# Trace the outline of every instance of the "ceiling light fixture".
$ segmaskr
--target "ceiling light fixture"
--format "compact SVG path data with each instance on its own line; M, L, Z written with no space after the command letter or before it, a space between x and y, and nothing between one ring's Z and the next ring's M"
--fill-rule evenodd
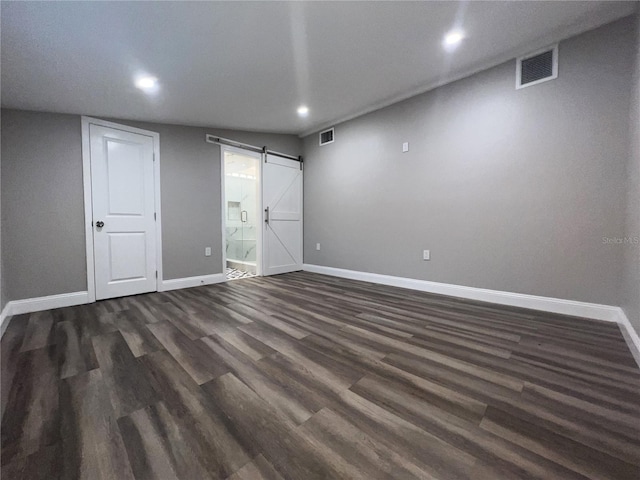
M443 41L443 45L445 49L451 50L457 47L465 37L463 30L455 29L448 32L445 36Z
M148 76L140 76L135 81L135 86L140 89L147 92L152 92L156 90L158 86L158 79L154 77Z
M297 112L300 117L305 117L307 116L309 112L309 108L307 106L303 105L297 109Z

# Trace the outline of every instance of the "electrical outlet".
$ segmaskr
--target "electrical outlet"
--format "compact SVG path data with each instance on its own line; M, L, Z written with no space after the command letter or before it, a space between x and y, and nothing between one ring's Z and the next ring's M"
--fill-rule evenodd
M316 243L316 250L318 251L322 250L321 249L320 243Z
M430 260L430 250L423 250L423 260L427 261Z
M205 256L211 256L211 247L206 247L205 250Z

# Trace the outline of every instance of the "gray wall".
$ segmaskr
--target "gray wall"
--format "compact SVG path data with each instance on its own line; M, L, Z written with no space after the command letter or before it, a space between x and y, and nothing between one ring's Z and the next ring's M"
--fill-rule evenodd
M625 186L632 59L634 55L633 21L626 19L560 43L560 72L557 80L515 91L515 60L435 90L336 126L335 143L319 148L317 134L305 137L305 263L492 289L606 304L620 305L623 261L622 248L603 244L603 237L620 237L624 234ZM422 249L431 249L431 261L421 261ZM401 154L401 143L410 141L410 152Z
M1 135L2 175L1 179L2 237L4 272L7 300L13 300L86 290L86 267L84 257L84 226L80 121L79 116L2 110L2 130Z
M0 174L0 312L3 310L7 302L6 288L4 274L4 258L2 254L2 225L3 221L2 217L1 198L2 197L1 192L2 190L1 173ZM1 172L1 134L0 136L0 172ZM1 126L1 114L0 117L0 133L2 129Z
M13 300L86 290L86 277L80 116L2 110L2 236L8 299ZM301 139L291 135L277 135L137 122L111 120L160 133L162 228L164 279L220 273L222 263L221 234L220 171L220 147L205 142L205 133L211 133L297 155L301 152ZM205 258L203 249L212 246L213 255Z
M640 239L640 47L636 53L633 87L633 96L630 120L630 151L627 175L626 238ZM622 306L627 316L640 336L640 243L632 243L625 244L624 270L624 295ZM636 45L640 45L640 14L636 18L637 28Z

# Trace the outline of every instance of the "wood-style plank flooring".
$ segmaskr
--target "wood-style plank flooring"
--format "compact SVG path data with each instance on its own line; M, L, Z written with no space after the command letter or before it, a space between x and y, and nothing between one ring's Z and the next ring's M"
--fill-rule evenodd
M1 474L5 479L227 479L231 480L396 479L640 479L640 373L616 325L469 301L301 272L269 278L254 278L205 287L131 297L13 317L2 340L2 375Z

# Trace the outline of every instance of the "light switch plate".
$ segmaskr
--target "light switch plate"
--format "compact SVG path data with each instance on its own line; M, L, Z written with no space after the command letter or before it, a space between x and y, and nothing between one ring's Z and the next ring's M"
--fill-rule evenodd
M320 248L320 243L316 243L316 250L319 251L320 251L321 247Z
M408 142L404 142L402 145L402 152L404 153L409 151L409 144Z
M423 250L423 260L427 261L430 260L430 250Z
M205 250L205 256L211 256L211 247L206 247Z

